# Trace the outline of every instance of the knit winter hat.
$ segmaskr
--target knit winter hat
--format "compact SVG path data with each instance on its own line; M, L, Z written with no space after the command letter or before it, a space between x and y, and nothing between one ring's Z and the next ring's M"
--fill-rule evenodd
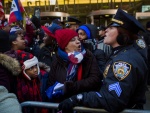
M27 79L31 80L31 79L25 72L25 70L30 68L35 65L37 65L38 71L38 75L40 72L38 63L38 59L30 53L25 52L21 50L17 50L17 53L18 59L22 67L23 73Z
M10 31L10 35L12 35L16 33L18 31L23 29L19 28L21 27L16 26L12 27Z
M88 27L84 25L80 26L76 31L79 32L77 31L81 29L82 30L86 33L88 39L91 39L91 35L90 31Z
M63 51L65 47L66 47L70 40L76 36L78 36L78 32L77 34L76 31L69 29L59 29L61 30L57 30L55 33L55 37L59 47L60 47Z
M41 26L41 27L47 35L54 38L55 37L53 33L46 27L45 26Z
M55 33L55 31L59 29L63 29L62 28L60 25L53 23L49 25L48 28L54 35Z

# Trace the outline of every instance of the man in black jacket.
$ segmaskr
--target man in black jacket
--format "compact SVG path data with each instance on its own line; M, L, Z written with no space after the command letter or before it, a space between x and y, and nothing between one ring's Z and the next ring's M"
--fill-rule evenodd
M143 34L143 37L145 41L148 48L148 65L149 71L150 69L150 22L149 20L146 24L146 33ZM149 72L147 82L148 85L150 85L150 71Z

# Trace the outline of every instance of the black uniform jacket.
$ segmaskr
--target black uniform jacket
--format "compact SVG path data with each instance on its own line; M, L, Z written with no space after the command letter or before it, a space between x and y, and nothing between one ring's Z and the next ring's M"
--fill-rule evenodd
M119 112L126 108L135 108L139 109L141 106L141 109L146 100L145 96L146 86L147 66L144 59L136 49L132 45L122 48L113 55L110 58L106 65L104 73L104 82L99 92L95 92L83 93L83 99L81 104L88 107L100 108L104 108L105 109L111 113L114 113Z

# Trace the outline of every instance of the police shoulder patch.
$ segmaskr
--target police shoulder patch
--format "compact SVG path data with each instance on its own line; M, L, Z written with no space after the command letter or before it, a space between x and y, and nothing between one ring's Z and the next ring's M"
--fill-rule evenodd
M120 81L126 78L129 74L131 70L131 65L129 63L121 61L117 61L119 62L115 62L113 65L113 68L114 76Z
M139 47L144 49L146 47L146 43L145 42L143 39L137 39L136 42Z

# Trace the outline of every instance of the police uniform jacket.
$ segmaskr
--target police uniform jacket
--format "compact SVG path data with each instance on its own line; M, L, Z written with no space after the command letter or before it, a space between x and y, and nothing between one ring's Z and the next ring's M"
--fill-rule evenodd
M138 109L143 107L143 105L146 101L145 97L146 85L147 66L143 58L139 53L132 45L129 46L120 48L119 50L115 51L113 55L111 56L106 65L104 73L104 80L103 85L101 88L99 92L95 92L83 93L83 96L82 105L89 106L87 107L103 108L110 112L110 113L114 113L119 112L126 108L134 108Z

